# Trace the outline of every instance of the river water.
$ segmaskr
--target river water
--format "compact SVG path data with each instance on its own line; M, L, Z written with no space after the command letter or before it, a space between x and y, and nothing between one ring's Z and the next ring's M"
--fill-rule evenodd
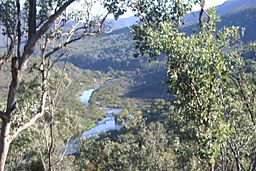
M81 136L81 138L87 138L95 136L99 134L104 133L108 131L118 130L121 129L122 126L117 123L116 124L115 115L119 114L122 110L121 108L102 108L100 109L105 109L107 113L107 116L101 120L97 122L96 126L91 129L84 132L83 133ZM79 98L81 102L87 106L91 105L90 104L90 98L94 91L96 91L100 86L97 85L94 89L91 89L85 90ZM64 149L66 149L65 155L71 155L77 153L76 149L77 147L77 139L74 139L64 146Z

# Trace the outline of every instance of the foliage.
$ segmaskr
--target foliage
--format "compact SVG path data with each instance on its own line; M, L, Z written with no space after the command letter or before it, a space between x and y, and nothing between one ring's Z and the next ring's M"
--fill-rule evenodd
M155 27L143 27L144 31L147 35L140 46L141 53L147 53L153 56L157 54L162 53L168 57L167 68L167 72L169 76L169 92L175 96L174 107L175 105L175 113L179 128L177 135L179 140L176 149L177 155L184 156L184 150L190 155L186 155L188 163L192 169L204 169L208 167L221 169L222 168L241 170L243 168L250 169L254 168L255 154L255 133L256 129L255 120L255 107L256 103L254 99L255 95L255 69L250 73L245 73L245 59L241 58L240 47L236 48L231 46L238 43L240 33L238 28L233 27L216 30L216 23L217 19L214 15L210 15L211 20L203 24L199 33L187 36L183 33L178 32L178 26L172 21L167 21L161 22ZM141 29L137 30L139 44L141 41ZM231 163L236 163L236 167Z
M7 40L5 45L7 48L0 58L0 70L5 63L11 61L10 69L11 79L6 102L6 108L0 112L1 119L0 154L0 169L4 170L10 145L20 133L34 125L37 120L44 118L47 124L49 124L50 130L51 145L47 148L48 152L49 168L46 170L51 170L51 152L53 148L53 125L52 121L54 111L61 97L57 97L63 89L61 86L65 84L65 77L58 82L58 87L54 90L54 84L59 75L57 73L54 81L49 79L50 71L58 58L59 59L66 53L63 49L68 45L88 35L95 35L101 33L104 29L104 23L108 15L112 13L117 17L125 12L119 8L120 1L113 1L107 9L107 14L102 17L95 17L91 16L91 10L96 1L83 1L84 5L82 10L77 10L70 5L74 4L75 0L45 0L41 1L29 0L22 2L18 0L16 1L2 0L0 3L1 14L0 15L0 24L3 28L2 34ZM40 49L40 61L39 72L36 73L35 82L31 82L27 89L26 84L22 88L24 75L29 75L26 71L32 56L36 48ZM25 93L21 95L22 89L26 89ZM22 95L25 100L19 100ZM44 170L46 167L42 159ZM52 58L56 59L52 62ZM51 112L47 111L51 109Z
M43 169L47 170L48 159L48 155L52 155L52 162L60 160L56 165L60 164L62 155L59 149L70 137L82 131L83 127L81 125L82 119L77 115L72 116L72 113L68 113L68 108L63 109L59 108L54 109L52 108L47 110L43 118L36 124L30 129L22 134L16 139L13 142L10 149L10 154L8 158L8 168L24 169L28 169L36 163L37 167L42 167L41 170ZM15 112L16 113L12 126L14 128L18 125L27 122L33 115L37 109L39 105L40 99L40 80L36 73L34 77L22 82L19 91L19 95L17 101L18 107ZM61 72L56 71L52 72L53 76L49 81L51 86L49 88L49 98L56 98L54 97L57 93L59 95L57 91L63 92L70 83L70 81L65 73L63 76Z
M8 1L1 1L0 4L1 2L0 8L1 12L0 17L0 23L1 23L6 27L2 28L2 34L6 35L7 34L13 35L15 33L16 19L16 18L12 17L17 15L15 8L15 1L11 0L6 0Z
M22 134L15 140L13 142L10 149L10 153L8 157L8 168L30 170L46 169L48 160L48 149L51 141L50 130L50 124L52 124L54 148L51 152L52 160L53 163L62 157L64 158L52 166L53 169L58 170L75 169L72 157L62 156L64 154L59 150L63 145L69 141L69 139L75 137L91 127L92 127L97 120L105 115L105 113L95 107L86 108L78 99L79 93L85 89L102 82L106 79L108 79L108 75L100 72L94 72L87 70L81 70L68 63L63 73L63 63L57 63L54 70L51 74L50 84L51 94L50 98L54 96L60 84L62 87L59 96L61 98L58 106L52 114L48 109L46 116L41 119L30 129ZM40 89L40 80L37 75L38 69L38 60L35 58L35 63L31 64L28 70L30 73L31 77L25 77L24 81L22 82L19 90L18 107L17 112L22 114L14 120L13 127L18 124L23 123L32 116L33 110L37 109L39 98L38 94ZM8 82L8 78L1 81L1 86ZM7 76L7 71L3 70L2 69L1 74ZM63 81L63 85L59 83ZM4 100L3 96L0 97Z
M91 170L154 170L162 170L168 168L170 163L169 160L170 160L167 149L167 142L166 135L164 131L163 126L158 122L150 124L146 127L142 122L140 126L138 125L124 134L120 134L115 138L104 137L100 137L95 139L81 140L81 144L79 148L79 154L76 156L77 160L75 161L82 169Z
M21 170L118 170L255 170L256 166L255 144L256 140L256 106L255 57L249 60L243 58L244 52L243 46L240 41L240 36L243 30L236 27L217 29L218 18L209 10L210 20L200 24L199 32L188 35L179 31L183 15L190 9L194 1L139 0L135 3L129 4L140 19L140 25L134 27L135 34L134 39L142 55L149 55L150 60L166 56L169 94L174 97L168 101L157 99L150 106L148 102L143 103L134 96L130 100L129 90L136 88L139 96L142 94L141 87L147 89L150 94L160 92L153 90L154 85L144 86L154 81L163 71L163 65L146 67L145 58L139 61L139 65L134 65L132 36L126 32L93 38L86 37L90 45L84 47L84 40L78 43L73 51L81 51L79 55L87 54L93 64L102 61L101 56L108 56L110 63L119 62L114 68L106 67L102 70L115 73L115 69L124 71L129 69L134 73L120 72L118 79L108 80L109 75L99 72L83 71L71 66L67 67L68 73L53 71L47 83L48 93L45 114L29 129L14 139L11 145L7 168ZM20 83L17 96L16 107L12 114L12 130L29 121L40 108L40 98L42 86L40 75L40 64L29 70L28 76ZM98 106L105 107L123 107L123 112L115 118L124 126L120 131L114 131L95 137L80 140L77 154L73 156L64 156L59 147L68 142L70 138L75 137L83 131L91 128L96 120L105 115L104 111L98 109ZM38 24L48 19L54 8L58 9L65 1L42 0L38 4ZM77 90L94 86L102 82L106 82L92 95L90 107L85 107L77 99L79 95ZM116 17L125 12L124 0L106 0L105 7ZM12 17L0 15L0 22L6 26L9 36L13 36L17 22ZM63 30L58 30L59 24L55 25L56 32L50 29L42 39L55 38L58 45ZM3 10L13 15L17 15L4 6L15 6L14 1L1 1ZM255 56L255 43L252 43L245 49ZM90 61L78 56L79 60L72 58L74 63L86 62ZM56 94L60 106L54 106L52 102ZM79 21L80 12L69 14ZM0 102L0 111L4 110L5 103ZM24 10L24 16L28 15L29 11ZM120 37L122 41L114 46ZM110 64L103 60L104 66ZM134 66L140 66L135 72ZM7 88L4 83L0 88ZM57 22L62 23L61 17ZM9 18L6 23L4 17ZM44 42L40 42L41 49ZM93 34L97 27L92 29ZM103 67L99 64L97 68ZM136 71L137 76L133 75ZM56 92L65 92L60 94Z
M254 25L256 21L256 8L254 7L246 7L248 8L244 8L237 10L234 11L234 12L226 14L222 16L221 15L221 19L218 23L217 21L217 28L220 29L225 27L238 26L245 29L244 34L241 38L242 41L247 43L256 39L256 33L254 27ZM196 23L195 23L188 25L185 22L185 25L180 28L181 31L186 33L187 34L192 34L195 32L199 33L198 32L199 30Z
M122 97L125 93L130 87L132 83L132 81L128 78L116 78L108 80L107 80L102 87L101 87L93 93L91 98L90 101L91 101L93 105L95 105L103 107L123 107L127 106L128 101L129 100Z

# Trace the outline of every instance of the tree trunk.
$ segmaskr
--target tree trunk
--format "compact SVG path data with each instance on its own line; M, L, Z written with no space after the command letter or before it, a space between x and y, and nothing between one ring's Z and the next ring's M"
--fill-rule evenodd
M9 150L9 146L11 142L11 140L9 138L11 123L7 121L3 121L2 123L0 139L0 171L4 171L5 164L7 156Z
M16 68L17 58L12 58L11 70L12 72L12 81L10 85L9 90L7 101L7 108L5 114L4 112L5 118L6 119L2 119L1 133L0 136L0 171L3 171L4 169L5 164L7 156L9 149L10 144L12 140L12 137L10 136L11 122L11 115L14 109L15 109L17 90L19 86L21 80L23 76L23 72L21 72ZM26 65L26 60L25 63Z
M22 55L20 53L18 48L17 52L17 56L12 58L11 64L12 80L9 90L6 109L2 117L2 123L0 137L0 171L3 171L5 164L11 141L22 131L28 128L35 123L35 121L43 115L44 111L44 104L39 114L31 118L31 120L22 127L17 130L14 134L10 135L11 121L11 115L15 107L17 91L20 83L23 77L23 75L26 69L28 60L34 51L35 46L37 41L43 36L50 27L55 20L61 15L63 11L65 11L68 6L76 0L69 0L62 5L55 13L48 18L38 31L36 29L36 0L29 0L29 14L28 31L29 29L28 41L24 47L24 51ZM45 104L47 94L44 92L42 99L42 103ZM9 54L10 55L13 50L13 44L7 54L7 57L10 58ZM17 1L18 11L17 9L18 14L20 12L19 1ZM0 61L0 69L2 64L4 59L3 60L1 56ZM20 31L18 27L18 33ZM18 63L18 68L17 66Z

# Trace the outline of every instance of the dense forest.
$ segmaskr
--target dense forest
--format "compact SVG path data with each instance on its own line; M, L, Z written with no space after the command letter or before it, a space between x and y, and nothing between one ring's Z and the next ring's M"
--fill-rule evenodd
M104 171L113 170L157 170L169 171L176 170L256 171L256 28L256 0L230 0L215 8L205 8L206 0L171 1L161 0L99 0L95 1L57 0L0 0L0 25L1 29L0 56L0 121L1 125L0 142L0 170L29 170L33 171L72 170ZM132 27L112 29L110 16L117 20L126 12L132 10L137 22ZM191 12L194 5L200 5L200 12ZM195 18L195 23L187 22L187 16ZM131 20L122 18L119 22L128 22ZM96 8L103 12L94 13Z

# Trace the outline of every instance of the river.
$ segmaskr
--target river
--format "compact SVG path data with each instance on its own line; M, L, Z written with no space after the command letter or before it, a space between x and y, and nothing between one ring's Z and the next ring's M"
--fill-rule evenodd
M101 120L97 122L96 126L87 131L83 132L80 138L86 138L95 136L99 134L104 133L108 131L118 130L121 129L122 126L117 123L116 122L115 115L119 114L122 110L121 108L102 108L100 109L105 109L107 113L107 116ZM95 88L91 89L85 90L79 98L80 101L87 106L91 105L90 104L90 100L91 96L95 90L96 91L101 86L97 85ZM66 149L65 155L71 155L77 153L76 149L77 147L77 139L74 139L64 146L64 149Z

